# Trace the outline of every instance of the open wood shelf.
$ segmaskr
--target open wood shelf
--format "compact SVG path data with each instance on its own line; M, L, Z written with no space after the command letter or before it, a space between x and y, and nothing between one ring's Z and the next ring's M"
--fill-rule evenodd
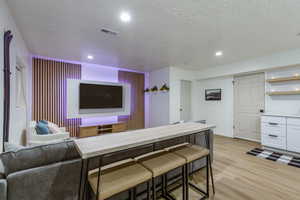
M300 91L275 91L273 92L267 92L266 94L271 96L276 95L300 95Z
M127 124L124 122L111 122L113 123L98 124L84 125L80 126L80 132L79 137L86 137L95 136L103 134L120 132L125 131L127 128Z
M297 81L299 80L300 82L300 76L293 76L289 77L283 77L279 78L267 79L266 81L270 83L283 82L293 81Z

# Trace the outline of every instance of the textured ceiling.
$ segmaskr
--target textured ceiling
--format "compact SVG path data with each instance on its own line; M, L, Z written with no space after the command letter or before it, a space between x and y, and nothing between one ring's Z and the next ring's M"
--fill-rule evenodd
M63 59L87 62L87 54L93 54L95 58L92 63L149 71L166 66L179 66L194 69L200 69L266 55L281 51L300 47L300 37L296 36L300 31L300 1L294 0L152 0L111 0L107 1L95 0L22 0L8 0L9 5L18 26L31 52L37 55ZM120 11L127 11L131 13L133 20L129 23L122 23L119 19ZM119 34L115 36L103 34L100 30L104 27L115 31ZM216 50L222 50L225 54L221 57L214 57Z

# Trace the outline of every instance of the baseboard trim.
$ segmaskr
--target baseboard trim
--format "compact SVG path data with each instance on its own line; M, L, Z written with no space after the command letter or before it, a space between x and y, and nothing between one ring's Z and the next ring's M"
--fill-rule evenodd
M233 138L238 139L240 139L254 142L261 143L261 142L262 141L258 140L247 138L234 136Z

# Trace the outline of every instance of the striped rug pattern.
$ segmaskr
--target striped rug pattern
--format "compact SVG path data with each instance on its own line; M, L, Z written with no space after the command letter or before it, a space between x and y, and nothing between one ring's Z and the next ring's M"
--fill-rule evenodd
M276 162L277 162L288 165L300 168L300 157L293 156L275 152L269 150L265 150L258 148L256 148L252 150L247 152L247 154L262 158Z

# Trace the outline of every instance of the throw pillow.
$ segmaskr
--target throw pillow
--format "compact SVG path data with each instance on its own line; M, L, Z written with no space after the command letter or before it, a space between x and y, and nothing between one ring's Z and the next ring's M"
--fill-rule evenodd
M51 122L49 122L48 125L48 127L51 133L54 134L61 132L61 131L57 125Z
M44 120L39 120L38 122L45 124L48 124L48 121Z
M38 135L46 135L50 133L50 131L47 124L44 123L39 121L36 126L36 131Z
M48 127L50 131L52 134L56 134L60 132L60 129L59 128L55 126L51 126L49 125Z

